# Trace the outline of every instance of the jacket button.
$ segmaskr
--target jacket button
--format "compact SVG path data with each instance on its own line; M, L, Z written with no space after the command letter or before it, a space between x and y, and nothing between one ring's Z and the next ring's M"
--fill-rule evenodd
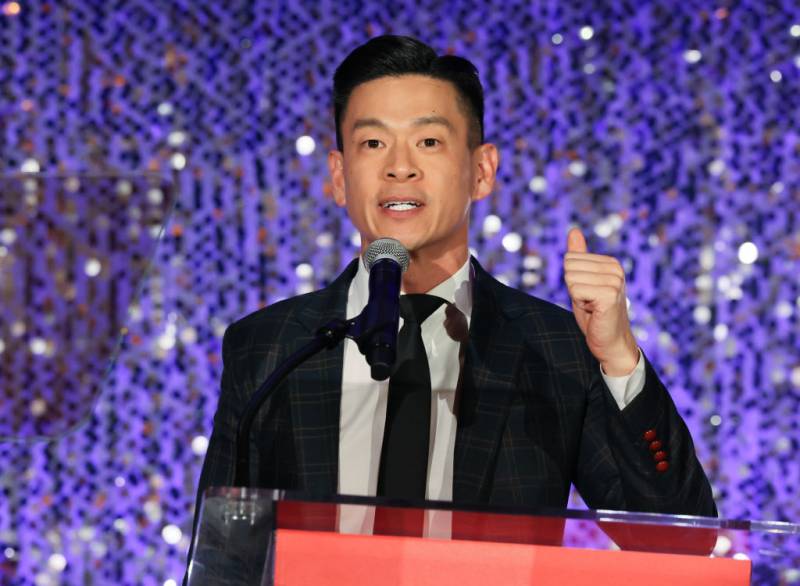
M661 448L662 446L662 442L658 440L651 442L649 448L651 452L658 452Z
M653 458L656 462L660 462L665 460L667 456L666 452L664 451L657 451L657 452L653 454Z
M668 461L664 460L662 460L656 465L656 469L659 473L663 473L667 471L669 467L669 465Z
M649 442L655 440L656 436L656 432L654 429L650 429L645 432L643 436L645 440Z

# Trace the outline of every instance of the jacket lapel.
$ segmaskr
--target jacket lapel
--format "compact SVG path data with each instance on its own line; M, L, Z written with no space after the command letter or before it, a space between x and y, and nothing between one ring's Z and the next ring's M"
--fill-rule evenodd
M288 379L290 398L292 430L299 482L299 488L311 494L322 495L336 494L338 485L338 454L343 353L344 344L340 343L334 349L322 351L305 362ZM296 309L294 317L303 330L291 345L290 352L296 351L312 340L317 329L336 318L345 319L349 286L356 271L358 260L354 260L336 280L324 289L306 296L306 300Z
M473 291L473 307L468 341L466 345L459 389L457 434L454 457L454 474L453 499L458 502L488 502L491 491L491 478L514 391L514 383L522 354L523 342L518 329L514 326L499 299L503 286L488 274L473 257L475 276Z

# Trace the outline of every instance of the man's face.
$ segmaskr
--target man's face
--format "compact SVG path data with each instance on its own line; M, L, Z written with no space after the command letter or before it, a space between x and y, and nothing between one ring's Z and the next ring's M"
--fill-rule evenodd
M357 86L351 94L341 125L343 151L331 151L328 161L336 204L346 206L350 219L362 236L362 249L377 238L390 237L399 240L413 255L420 254L434 258L467 250L468 220L471 203L488 195L492 191L497 163L497 154L493 145L486 144L471 150L468 146L468 119L459 103L456 89L448 82L421 75L406 75L399 77L383 77Z

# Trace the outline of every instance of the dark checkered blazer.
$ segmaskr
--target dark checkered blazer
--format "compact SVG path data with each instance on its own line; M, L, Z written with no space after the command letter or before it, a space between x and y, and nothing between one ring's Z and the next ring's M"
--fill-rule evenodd
M644 391L621 412L603 381L600 370L570 312L499 283L474 260L473 309L458 398L457 431L454 458L454 502L563 507L567 502L571 482L591 508L717 516L709 483L696 457L691 437L669 395L648 361ZM302 490L318 496L337 492L340 403L344 344L309 360L285 380L256 418L251 435L251 479L259 486ZM311 340L316 329L334 317L345 318L348 289L357 267L355 260L331 285L319 291L282 301L253 313L229 327L223 341L224 372L220 399L199 485L199 495L206 487L232 485L236 425L251 394L283 358ZM644 432L653 429L670 464L667 472L659 473Z

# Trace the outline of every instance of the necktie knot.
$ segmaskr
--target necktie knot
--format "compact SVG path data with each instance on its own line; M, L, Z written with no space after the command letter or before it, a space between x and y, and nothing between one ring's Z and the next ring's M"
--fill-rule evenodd
M406 322L413 322L421 325L431 314L437 310L440 305L446 303L444 299L432 295L424 294L405 294L400 296L400 314Z

